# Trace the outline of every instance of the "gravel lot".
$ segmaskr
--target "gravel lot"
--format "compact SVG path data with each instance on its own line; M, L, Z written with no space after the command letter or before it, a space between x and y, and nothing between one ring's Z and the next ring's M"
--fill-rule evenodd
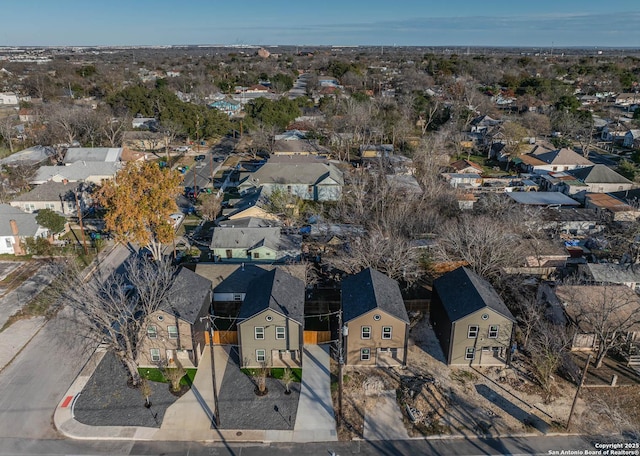
M224 429L255 429L286 430L293 429L295 422L300 390L300 383L293 382L290 386L291 395L284 395L284 385L280 380L271 378L266 379L268 394L259 398L255 393L255 386L251 379L240 370L237 350L233 349L231 352L222 382L219 397L220 427Z
M77 421L91 426L132 426L155 427L159 428L167 408L179 398L170 393L169 384L150 382L152 393L150 397L152 405L148 410L144 405L144 398L138 389L134 389L127 386L128 373L126 369L113 354L107 353L94 373L75 403L74 414Z

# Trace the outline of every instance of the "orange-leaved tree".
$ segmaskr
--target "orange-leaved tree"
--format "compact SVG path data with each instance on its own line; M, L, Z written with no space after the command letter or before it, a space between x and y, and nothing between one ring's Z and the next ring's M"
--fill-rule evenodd
M156 163L150 162L139 163L135 162L128 162L117 174L114 180L105 182L97 194L98 203L106 210L105 221L107 229L113 232L117 242L134 242L149 249L155 259L160 259L162 250L162 244L171 242L176 235L169 216L177 210L176 197L180 194L181 174L166 168L160 168Z

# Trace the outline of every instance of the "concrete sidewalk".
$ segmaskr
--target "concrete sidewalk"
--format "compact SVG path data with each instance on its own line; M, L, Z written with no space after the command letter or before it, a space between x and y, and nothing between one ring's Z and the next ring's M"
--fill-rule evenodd
M45 317L34 317L34 318L18 320L6 329L0 333L0 372L14 359L45 324Z
M403 416L396 399L396 390L387 390L380 393L374 410L365 414L363 437L367 440L405 440L410 438L403 422Z

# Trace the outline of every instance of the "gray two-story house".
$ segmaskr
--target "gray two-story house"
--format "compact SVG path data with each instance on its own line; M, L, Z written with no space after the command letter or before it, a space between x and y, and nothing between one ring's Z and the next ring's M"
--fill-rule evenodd
M430 321L443 349L447 364L452 365L487 366L507 364L515 319L491 284L466 267L461 267L442 276L434 281L430 313Z

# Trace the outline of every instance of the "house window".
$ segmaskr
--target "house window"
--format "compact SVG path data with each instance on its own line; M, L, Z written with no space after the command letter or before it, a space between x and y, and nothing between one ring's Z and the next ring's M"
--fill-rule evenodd
M256 350L256 361L260 363L265 362L266 360L266 351L263 349L260 349Z
M176 326L169 326L167 327L168 333L168 337L171 339L177 339L178 337L178 327Z
M154 362L158 362L161 360L160 355L160 349L156 348L152 348L150 349L151 361Z
M465 353L465 359L468 360L473 360L475 356L474 351L475 353L475 349L472 347L467 347Z
M392 327L388 326L386 326L382 328L382 338L385 339L391 339L392 337Z
M308 193L313 193L313 187L314 186L310 185L308 187Z
M287 192L288 194L292 194L292 188L289 184L287 187Z
M149 325L147 329L147 333L148 337L152 339L156 339L157 337L157 327L154 325Z
M233 300L236 301L242 301L242 294L240 293L234 293L233 296Z
M371 327L369 326L363 326L361 332L361 338L364 339L370 339L371 337Z
M53 203L45 203L45 209L55 210L55 204Z
M228 249L224 252L226 253L226 257L228 258L232 258L233 257L232 250L230 249Z
M255 259L259 259L260 257L259 252L254 252L253 254L253 258Z
M490 327L489 325L488 337L491 338L496 338L498 337L499 327L498 325L491 325Z
M366 361L370 360L370 349L368 348L362 348L360 352L361 358L362 361Z
M468 338L476 338L478 335L478 330L479 330L478 326L474 325L470 325L468 328Z
M8 248L12 248L12 244L13 245L10 238L5 238L6 246Z
M255 337L255 339L264 339L264 327L255 327L254 331Z
M285 339L286 334L286 330L285 327L276 327L276 339L281 339L279 340Z

